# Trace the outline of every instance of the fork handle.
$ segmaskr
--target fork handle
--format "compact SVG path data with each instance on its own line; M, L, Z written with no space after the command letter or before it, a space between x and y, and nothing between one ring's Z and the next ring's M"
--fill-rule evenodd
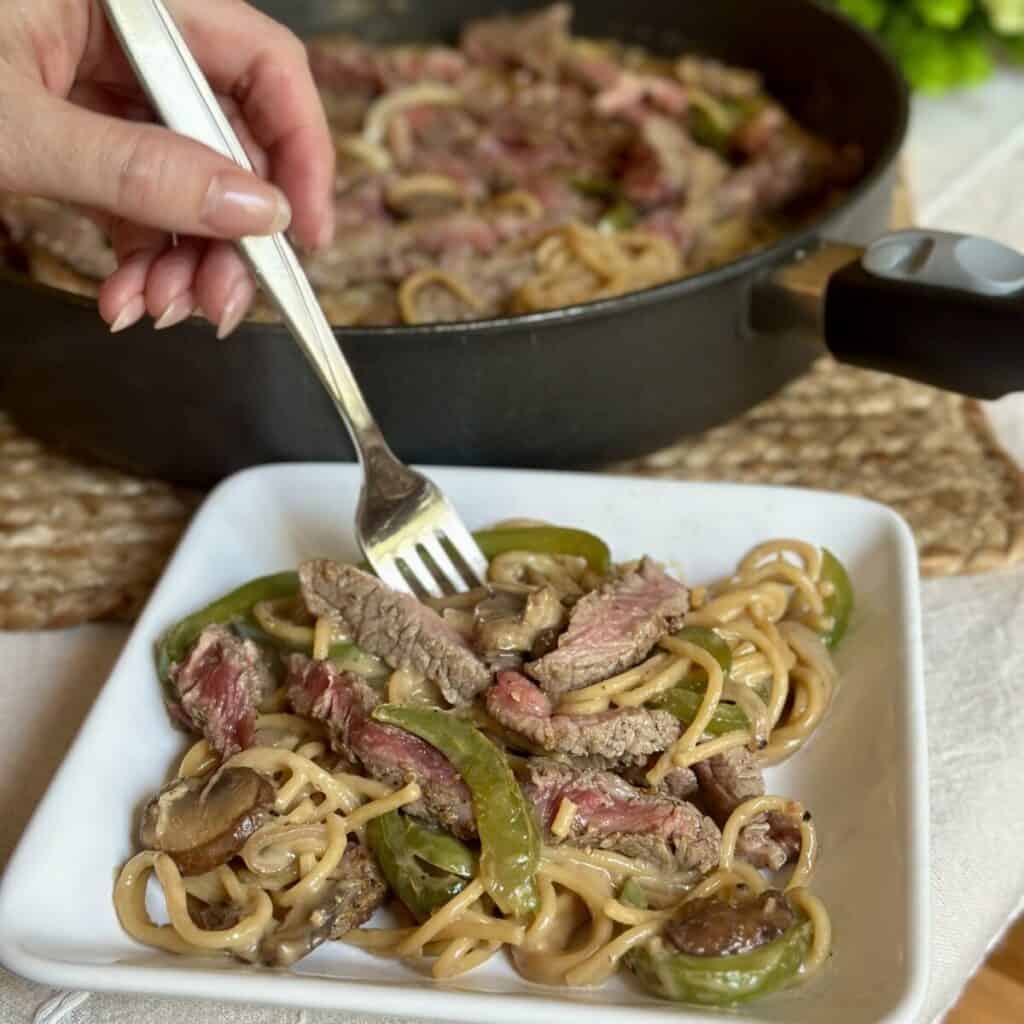
M102 0L108 19L140 82L163 121L170 129L205 145L250 171L254 170L243 147L162 0ZM405 469L391 452L367 404L294 251L282 233L271 236L242 238L237 245L331 396L348 429L365 472L373 469L393 478L392 487L402 487L394 471Z

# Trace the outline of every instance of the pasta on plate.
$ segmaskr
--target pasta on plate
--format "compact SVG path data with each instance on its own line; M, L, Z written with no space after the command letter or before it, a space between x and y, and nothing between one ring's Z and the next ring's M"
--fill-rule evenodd
M142 943L178 954L221 956L285 968L326 941L339 940L449 980L504 954L526 980L551 986L597 986L621 970L654 995L697 1004L731 1006L809 979L823 967L832 945L828 912L811 888L818 849L811 814L796 800L766 793L761 768L792 756L821 727L839 681L829 653L846 631L854 598L849 577L832 553L800 540L771 540L745 554L730 577L689 589L651 558L615 564L601 539L580 529L516 520L475 535L489 562L488 581L468 593L421 601L392 590L358 567L322 559L248 583L167 630L157 646L157 667L172 716L199 737L143 812L139 852L121 868L113 895L124 930ZM166 924L147 910L147 885L153 875L163 895Z

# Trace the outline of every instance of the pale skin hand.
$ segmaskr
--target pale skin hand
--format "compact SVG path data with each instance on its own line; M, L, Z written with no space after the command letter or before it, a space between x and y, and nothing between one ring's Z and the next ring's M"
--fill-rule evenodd
M216 324L221 337L233 331L250 307L256 288L230 240L288 229L298 245L311 250L328 244L333 236L332 192L334 156L326 121L299 39L240 0L168 0L168 5L201 67L225 106L260 176L250 174L203 146L158 126L96 0L0 0L0 190L72 202L97 214L108 226L120 267L101 286L98 309L113 330L123 330L149 314L162 329L198 311Z

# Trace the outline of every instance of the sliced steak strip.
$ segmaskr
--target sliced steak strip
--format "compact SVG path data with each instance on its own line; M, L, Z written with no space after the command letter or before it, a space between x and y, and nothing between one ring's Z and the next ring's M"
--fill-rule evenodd
M480 64L501 66L508 65L526 68L545 78L555 78L569 44L569 27L572 16L572 7L565 3L558 3L520 16L499 16L471 22L462 33L460 48L469 59Z
M679 737L681 728L677 719L666 711L641 708L623 708L590 715L553 714L552 704L546 694L518 672L507 670L499 673L497 681L485 694L486 709L499 724L547 752L577 757L598 756L609 765L625 766L646 764L652 754L665 750Z
M645 119L640 138L630 154L622 178L623 192L629 200L643 207L658 206L675 200L685 192L688 206L699 203L709 205L714 192L727 175L730 166L714 152L695 143L675 119L656 115Z
M678 767L670 769L659 784L655 788L655 792L690 801L699 794L699 786L696 775L690 767ZM646 764L630 767L618 772L630 783L641 788L650 789L646 776L657 760L657 756L653 756Z
M689 605L688 592L684 586L668 576L652 561L644 558L637 567L623 572L583 597L573 608L567 631L560 637L557 649L524 668L550 694L559 695L604 679L640 663L663 636L680 628Z
M352 929L366 922L383 902L387 894L387 886L374 859L365 848L351 840L339 864L329 876L329 882L320 900L305 919L272 932L261 944L259 956L263 962L277 966L289 966L329 939L339 939Z
M708 812L722 825L741 803L765 793L765 786L762 772L754 757L742 746L697 763L693 766L699 782L702 798Z
M727 956L747 953L780 937L796 922L796 916L783 893L768 889L753 901L735 902L713 897L693 899L683 903L678 914L666 928L666 937L681 952L694 956Z
M413 779L421 786L423 799L402 809L408 813L435 822L461 838L472 838L476 833L470 794L461 778L447 759L431 745L402 729L376 722L369 715L380 699L370 686L357 676L340 671L328 662L313 661L299 653L288 659L288 695L297 713L322 720L328 724L334 749L365 770L370 777L398 787Z
M296 653L287 658L286 686L289 701L297 714L322 721L328 725L332 748L354 766L361 765L361 760L352 749L352 735L380 701L378 693L356 674L340 671L330 662L313 660L305 655Z
M253 739L257 708L274 690L275 682L265 655L254 641L242 638L223 626L213 625L203 630L184 661L172 667L170 678L178 699L169 702L169 710L178 721L204 736L212 749L224 759L250 745Z
M550 834L550 828L565 798L577 807L570 831L563 841L574 845L614 850L660 867L703 875L717 863L720 843L720 833L714 822L691 804L668 796L641 792L612 772L580 769L545 758L532 758L527 764L522 787L551 843L562 841Z
M464 639L435 612L409 595L392 590L374 577L353 567L326 560L313 560L299 567L302 592L307 606L314 615L340 618L358 646L398 668L413 669L438 684L446 700L453 704L467 703L490 683L491 673L470 649Z
M425 81L455 82L466 72L466 59L459 52L443 46L378 48L343 33L316 35L307 42L307 52L313 77L322 90L337 94L351 93L369 95Z
M741 803L765 793L763 774L753 755L742 746L693 765L699 783L702 802L719 826L723 827L731 814ZM801 841L799 823L786 815L774 812L753 821L742 830L737 841L736 853L755 867L778 870L799 854Z
M799 855L801 839L798 823L780 814L774 812L754 820L742 830L737 838L736 851L737 855L759 869L778 870Z

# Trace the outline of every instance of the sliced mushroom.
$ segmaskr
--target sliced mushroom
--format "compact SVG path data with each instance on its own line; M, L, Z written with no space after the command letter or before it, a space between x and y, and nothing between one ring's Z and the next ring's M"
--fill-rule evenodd
M718 957L747 953L778 938L794 924L797 918L785 895L769 888L753 900L724 900L714 897L697 898L684 902L677 916L666 927L666 937L681 952L694 956Z
M273 807L275 796L274 788L264 776L249 768L237 767L197 777L176 779L163 788L144 810L140 834L141 843L148 849L166 852L184 876L199 875L225 863L240 850L246 841L267 819Z
M339 938L370 918L386 897L387 887L375 861L363 846L350 842L340 863L328 878L320 900L296 921L287 921L263 941L260 951L260 960L270 965L286 967L301 959L326 940Z
M522 656L541 657L553 647L566 621L565 609L556 591L550 585L535 589L514 585L492 586L490 596L478 604L475 610L474 648L490 663L500 668L518 667L522 660Z
M538 552L509 551L498 555L493 559L488 570L488 579L495 583L513 585L552 586L564 605L572 605L585 593L582 583L586 578L588 567L585 559L576 556L547 554Z
M189 915L196 925L206 931L218 931L233 928L239 921L243 915L243 911L239 906L224 904L208 904L190 894L187 894L187 906Z
M388 185L385 198L390 209L398 215L410 218L439 216L457 211L465 206L466 198L462 186L452 178L442 175L425 173L399 178Z

